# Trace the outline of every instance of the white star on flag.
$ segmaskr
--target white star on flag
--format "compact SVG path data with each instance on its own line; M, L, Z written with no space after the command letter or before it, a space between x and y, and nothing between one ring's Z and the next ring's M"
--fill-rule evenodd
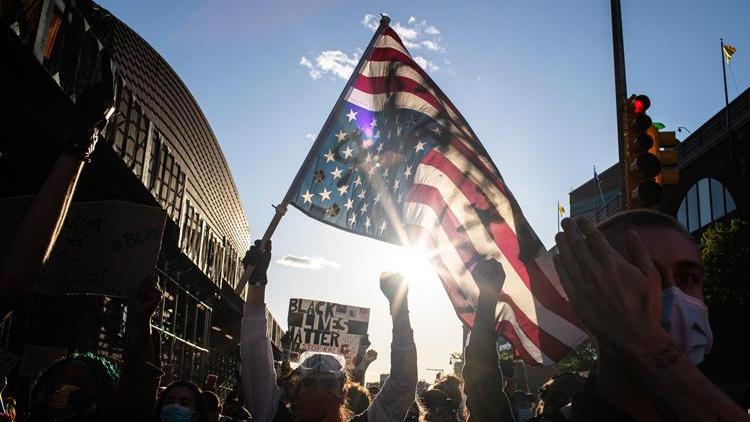
M306 190L306 193L301 195L303 197L304 201L304 203L308 203L308 202L312 203L313 194L310 193L309 190Z
M407 178L412 175L412 167L410 164L409 167L408 165L403 173L403 175L407 177Z
M348 190L348 186L350 185L342 185L341 187L337 188L338 192L339 192L340 196L344 196L347 192Z
M367 213L368 205L367 203L364 203L361 208L360 211L360 213L364 214L366 211Z
M324 187L323 191L318 194L321 196L321 201L330 200L330 195L331 191L328 191L327 188Z
M325 159L326 157L326 162L330 162L335 160L334 154L333 154L332 150L329 150L328 153L324 154Z
M330 172L330 173L333 177L334 180L337 180L341 178L342 176L343 171L337 167L336 167L334 171Z
M344 141L346 137L346 133L341 130L339 130L339 132L334 136L336 137L338 142L342 142Z
M356 112L352 109L350 109L350 112L346 115L350 123L352 120L356 120L356 119L358 112Z
M352 199L349 198L344 206L346 209L347 207L347 211L351 210L353 207L353 203Z
M383 232L384 232L387 226L387 224L385 220L384 220L381 225L379 229L380 233L381 236Z
M344 155L344 159L350 158L352 155L353 151L347 144L347 147L342 151Z
M425 142L419 141L415 147L415 152L420 152L418 151L424 150L424 146L427 144Z

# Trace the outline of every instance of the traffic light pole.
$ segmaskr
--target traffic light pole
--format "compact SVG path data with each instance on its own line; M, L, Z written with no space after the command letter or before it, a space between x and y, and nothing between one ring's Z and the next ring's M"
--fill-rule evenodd
M627 167L624 135L625 129L625 107L627 94L622 25L620 0L611 0L612 37L613 43L615 87L617 126L617 134L619 158L620 176L621 209L627 208L629 195L627 191L626 176L626 165Z

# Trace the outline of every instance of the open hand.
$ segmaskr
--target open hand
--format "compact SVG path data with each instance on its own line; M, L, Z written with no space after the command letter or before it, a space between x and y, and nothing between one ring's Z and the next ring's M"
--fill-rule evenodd
M661 277L654 265L644 242L633 229L625 233L628 258L613 248L601 232L583 218L576 221L564 218L562 225L564 232L557 234L556 239L560 254L554 257L555 267L576 314L597 339L622 350L628 350L645 339L644 333L655 333L661 330L659 323L661 311Z

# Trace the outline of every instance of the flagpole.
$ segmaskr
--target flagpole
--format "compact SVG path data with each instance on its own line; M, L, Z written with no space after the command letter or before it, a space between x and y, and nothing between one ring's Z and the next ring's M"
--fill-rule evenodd
M723 76L724 89L725 103L725 114L726 124L729 142L728 141L729 148L729 152L730 166L733 158L732 149L732 134L730 122L729 106L728 99L728 93L726 73L725 53L724 48L723 38L724 37L720 38L721 49L721 53Z
M557 231L559 234L560 230L560 203L558 199L557 204L557 208L556 212L557 218Z
M729 111L727 82L726 75L726 70L725 57L723 38L720 38L721 49L721 53L723 76L724 89L725 103L725 113L727 129L729 131L731 131L730 124L730 120Z
M334 119L338 105L342 102L346 94L348 93L356 78L370 54L377 39L389 25L390 21L389 17L381 14L380 24L369 44L363 54L361 59L341 93L320 131L318 136L299 169L285 196L279 205L275 206L275 213L261 240L260 249L264 250L266 244L270 239L287 210L288 206L292 201L295 190L300 182L307 168L315 157L315 152L324 141L323 134ZM234 290L237 295L241 295L242 291L247 283L255 267L248 265L244 270Z

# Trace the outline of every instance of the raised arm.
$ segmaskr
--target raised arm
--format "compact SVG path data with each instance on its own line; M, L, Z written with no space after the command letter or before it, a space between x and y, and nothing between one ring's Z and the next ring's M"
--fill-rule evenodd
M253 421L264 422L272 422L278 409L281 392L276 382L277 378L276 372L274 367L271 343L266 331L267 323L265 309L265 285L267 281L266 273L271 257L271 241L267 243L264 252L258 249L260 242L256 241L246 256L245 266L251 265L255 268L251 277L251 283L248 288L248 299L244 307L241 329L241 378L246 406L253 416Z
M155 277L141 285L136 296L128 301L127 334L125 353L125 360L118 385L117 397L109 417L112 421L148 420L153 413L160 380L162 373L160 366L158 334L152 332L150 321L161 300L162 293L158 288Z
M495 312L499 291L505 276L502 266L495 260L481 262L475 270L474 275L480 290L474 324L471 331L470 339L465 352L465 365L462 372L464 379L464 389L471 422L493 421L506 422L513 422L512 410L509 401L502 388L503 384L503 377L498 365L498 358L496 346L497 337L495 327L496 319Z
M19 298L31 293L39 270L51 251L65 219L84 163L88 161L93 152L101 130L104 128L113 111L112 75L108 61L103 61L100 81L88 87L76 103L77 117L64 141L65 150L59 157L17 227L4 254L0 259L0 318L13 309Z
M389 421L403 421L415 397L417 381L417 358L416 349L413 338L413 332L410 324L407 298L408 288L407 283L400 274L388 273L382 273L380 280L380 286L381 290L388 300L393 324L393 337L391 349L391 364L390 375L382 387L380 392L374 399L368 411L368 421L372 422Z

